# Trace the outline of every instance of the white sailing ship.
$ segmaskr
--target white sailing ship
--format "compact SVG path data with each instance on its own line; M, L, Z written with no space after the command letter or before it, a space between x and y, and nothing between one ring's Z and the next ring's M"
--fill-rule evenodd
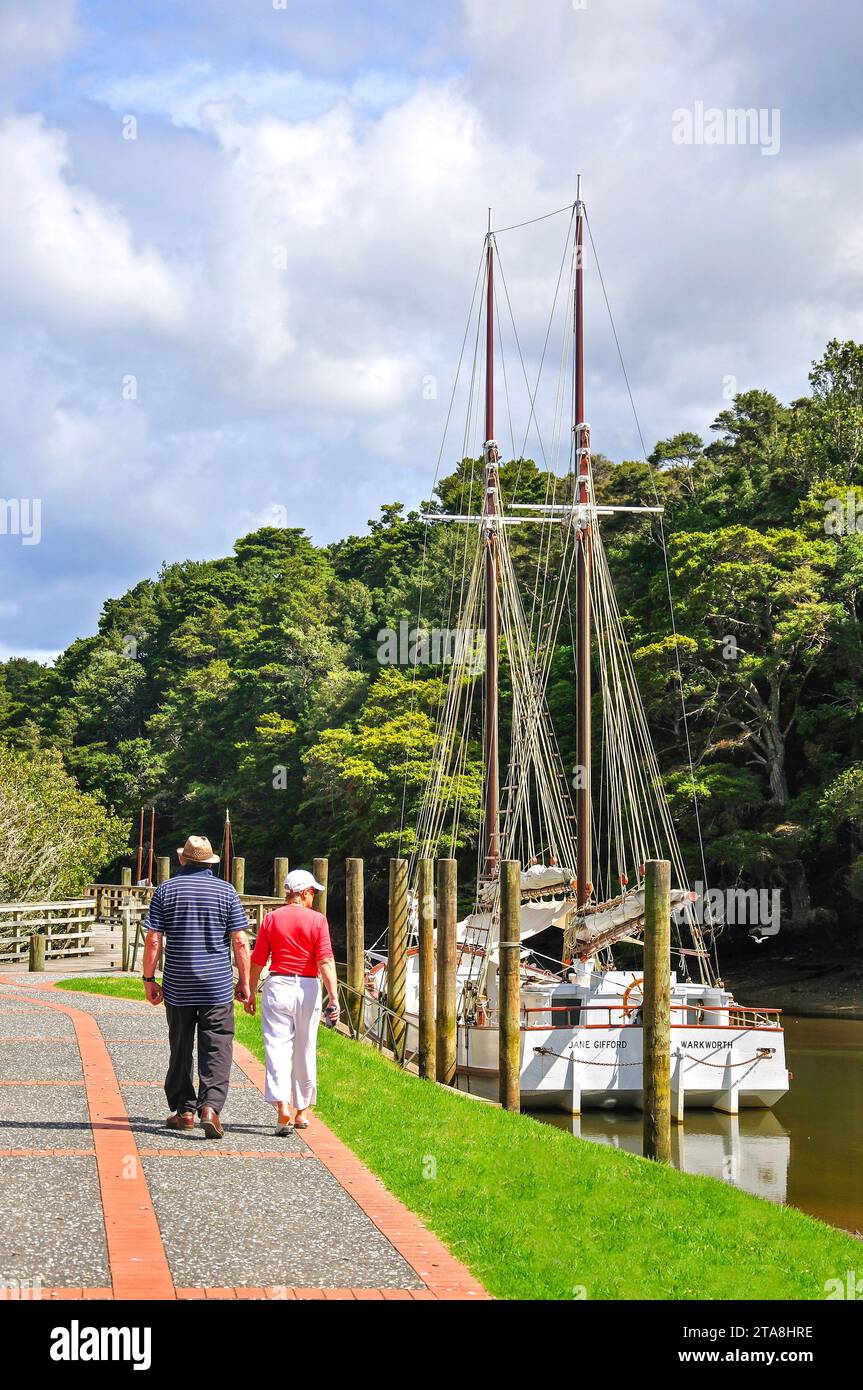
M673 1106L679 1119L685 1107L710 1107L734 1115L740 1108L771 1107L789 1088L780 1011L738 1004L718 974L715 922L702 926L678 845L603 547L601 518L621 512L661 515L662 508L597 505L584 403L583 263L586 216L579 185L564 253L570 262L569 315L560 375L572 373L568 479L552 483L543 503L524 504L502 496L494 418L496 233L489 231L484 248L480 317L484 314L485 369L483 503L480 513L429 512L427 522L457 525L463 538L459 632L485 631L485 671L478 676L471 643L457 643L439 716L429 780L416 823L410 864L459 842L461 777L480 698L483 751L483 807L473 907L457 925L457 1085L480 1089L498 1077L499 864L506 858L521 862L521 1097L527 1108L640 1107L642 1096L641 973L615 963L615 950L629 960L642 944L645 906L644 865L649 859L668 859L672 866L672 914L675 930L671 977ZM571 624L574 663L576 768L572 783L563 770L545 699L556 645ZM372 950L366 980L365 1026L372 1035L384 1031L387 958ZM536 527L536 568L527 602L520 593L509 540L513 528ZM419 961L415 945L407 956L407 1055L418 1049ZM505 657L511 692L511 733L504 778L499 778L499 675ZM591 696L601 696L600 758L592 758ZM560 941L551 958L530 946L541 932ZM552 448L562 436L565 393L560 391Z

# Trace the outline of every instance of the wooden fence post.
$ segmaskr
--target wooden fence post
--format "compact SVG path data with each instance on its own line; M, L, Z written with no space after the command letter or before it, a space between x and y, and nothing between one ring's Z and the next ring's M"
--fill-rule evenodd
M418 1049L418 1070L421 1077L432 1081L436 1080L435 999L434 976L435 967L434 950L434 865L431 859L423 858L418 861L418 877L417 886L418 908L419 1003L418 1012L419 1040Z
M289 870L289 859L286 857L276 857L274 860L274 882L273 895L283 901L285 897L285 883Z
M516 860L504 860L500 867L500 931L498 977L499 1045L499 1101L504 1110L520 1111L520 1061L521 1047L520 1024L520 906L521 902L520 879L520 863Z
M157 885L168 881L170 877L170 865L171 861L169 856L158 856L156 863L156 881Z
M323 857L313 859L313 877L324 886L321 892L316 889L313 901L313 909L326 915L327 907L328 863L328 858Z
M442 859L438 861L437 924L437 998L436 1021L436 1079L443 1084L455 1085L457 1060L456 979L457 866L455 859Z
M122 867L120 881L121 887L127 888L132 886L132 871L130 867Z
M47 936L41 932L30 934L29 943L29 972L44 972L45 966Z
M245 891L245 857L236 857L233 862L232 871L232 880L235 890L239 895L243 895Z
M364 1005L363 999L365 954L364 931L364 864L362 858L348 858L346 862L346 906L347 1004L352 1033L357 1036L362 1024Z
M670 1031L670 863L664 859L646 862L643 1000L643 1152L645 1157L664 1163L671 1162Z
M121 909L122 929L121 969L125 972L129 971L129 962L131 911L130 906L125 906Z
M407 861L403 859L389 859L389 870L387 965L387 1006L393 1012L388 1016L392 1050L397 1061L403 1065L405 1055L406 1030L405 1009L407 962L408 930Z

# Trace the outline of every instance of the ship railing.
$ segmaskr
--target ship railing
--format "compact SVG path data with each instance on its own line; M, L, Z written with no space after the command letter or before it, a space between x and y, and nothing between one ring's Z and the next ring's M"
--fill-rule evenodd
M706 1027L725 1027L738 1029L765 1028L781 1028L780 1016L783 1011L779 1008L740 1005L733 1001L723 1004L709 1005L697 999L682 1003L671 1003L670 1013L694 1013L698 1016L693 1020L671 1023L671 1028ZM641 1002L634 1004L627 1002L624 995L608 995L603 1003L585 1004L574 1001L560 1005L543 1005L527 1007L522 1010L526 1031L538 1031L553 1028L563 1029L578 1026L589 1028L601 1028L620 1025L609 1022L572 1024L572 1015L598 1011L608 1014L624 1013L626 1018L637 1015L641 1007ZM569 1016L566 1022L545 1024L530 1024L529 1015L565 1013ZM710 1014L718 1014L727 1018L727 1022L713 1023L705 1017Z
M402 1065L406 1067L416 1063L419 1048L409 1052L406 1045L408 1025L405 1015L394 1010L386 1004L384 998L370 993L365 989L358 991L346 982L339 980L339 991L341 1015L350 1036L358 1041L368 1042L383 1054L391 1056Z

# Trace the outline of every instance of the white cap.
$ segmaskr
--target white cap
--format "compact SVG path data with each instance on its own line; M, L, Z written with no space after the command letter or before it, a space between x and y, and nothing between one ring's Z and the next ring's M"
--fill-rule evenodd
M301 869L290 872L287 876L285 882L286 892L294 894L298 894L310 889L318 891L324 891L324 885L318 882L310 872Z

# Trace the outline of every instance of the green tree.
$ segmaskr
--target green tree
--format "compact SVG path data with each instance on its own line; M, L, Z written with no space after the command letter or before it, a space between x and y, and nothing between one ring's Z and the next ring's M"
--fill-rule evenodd
M48 748L29 754L0 742L0 901L48 900L78 895L97 871L120 855L128 843L129 823L111 812L97 795L82 792L64 768L60 752Z

